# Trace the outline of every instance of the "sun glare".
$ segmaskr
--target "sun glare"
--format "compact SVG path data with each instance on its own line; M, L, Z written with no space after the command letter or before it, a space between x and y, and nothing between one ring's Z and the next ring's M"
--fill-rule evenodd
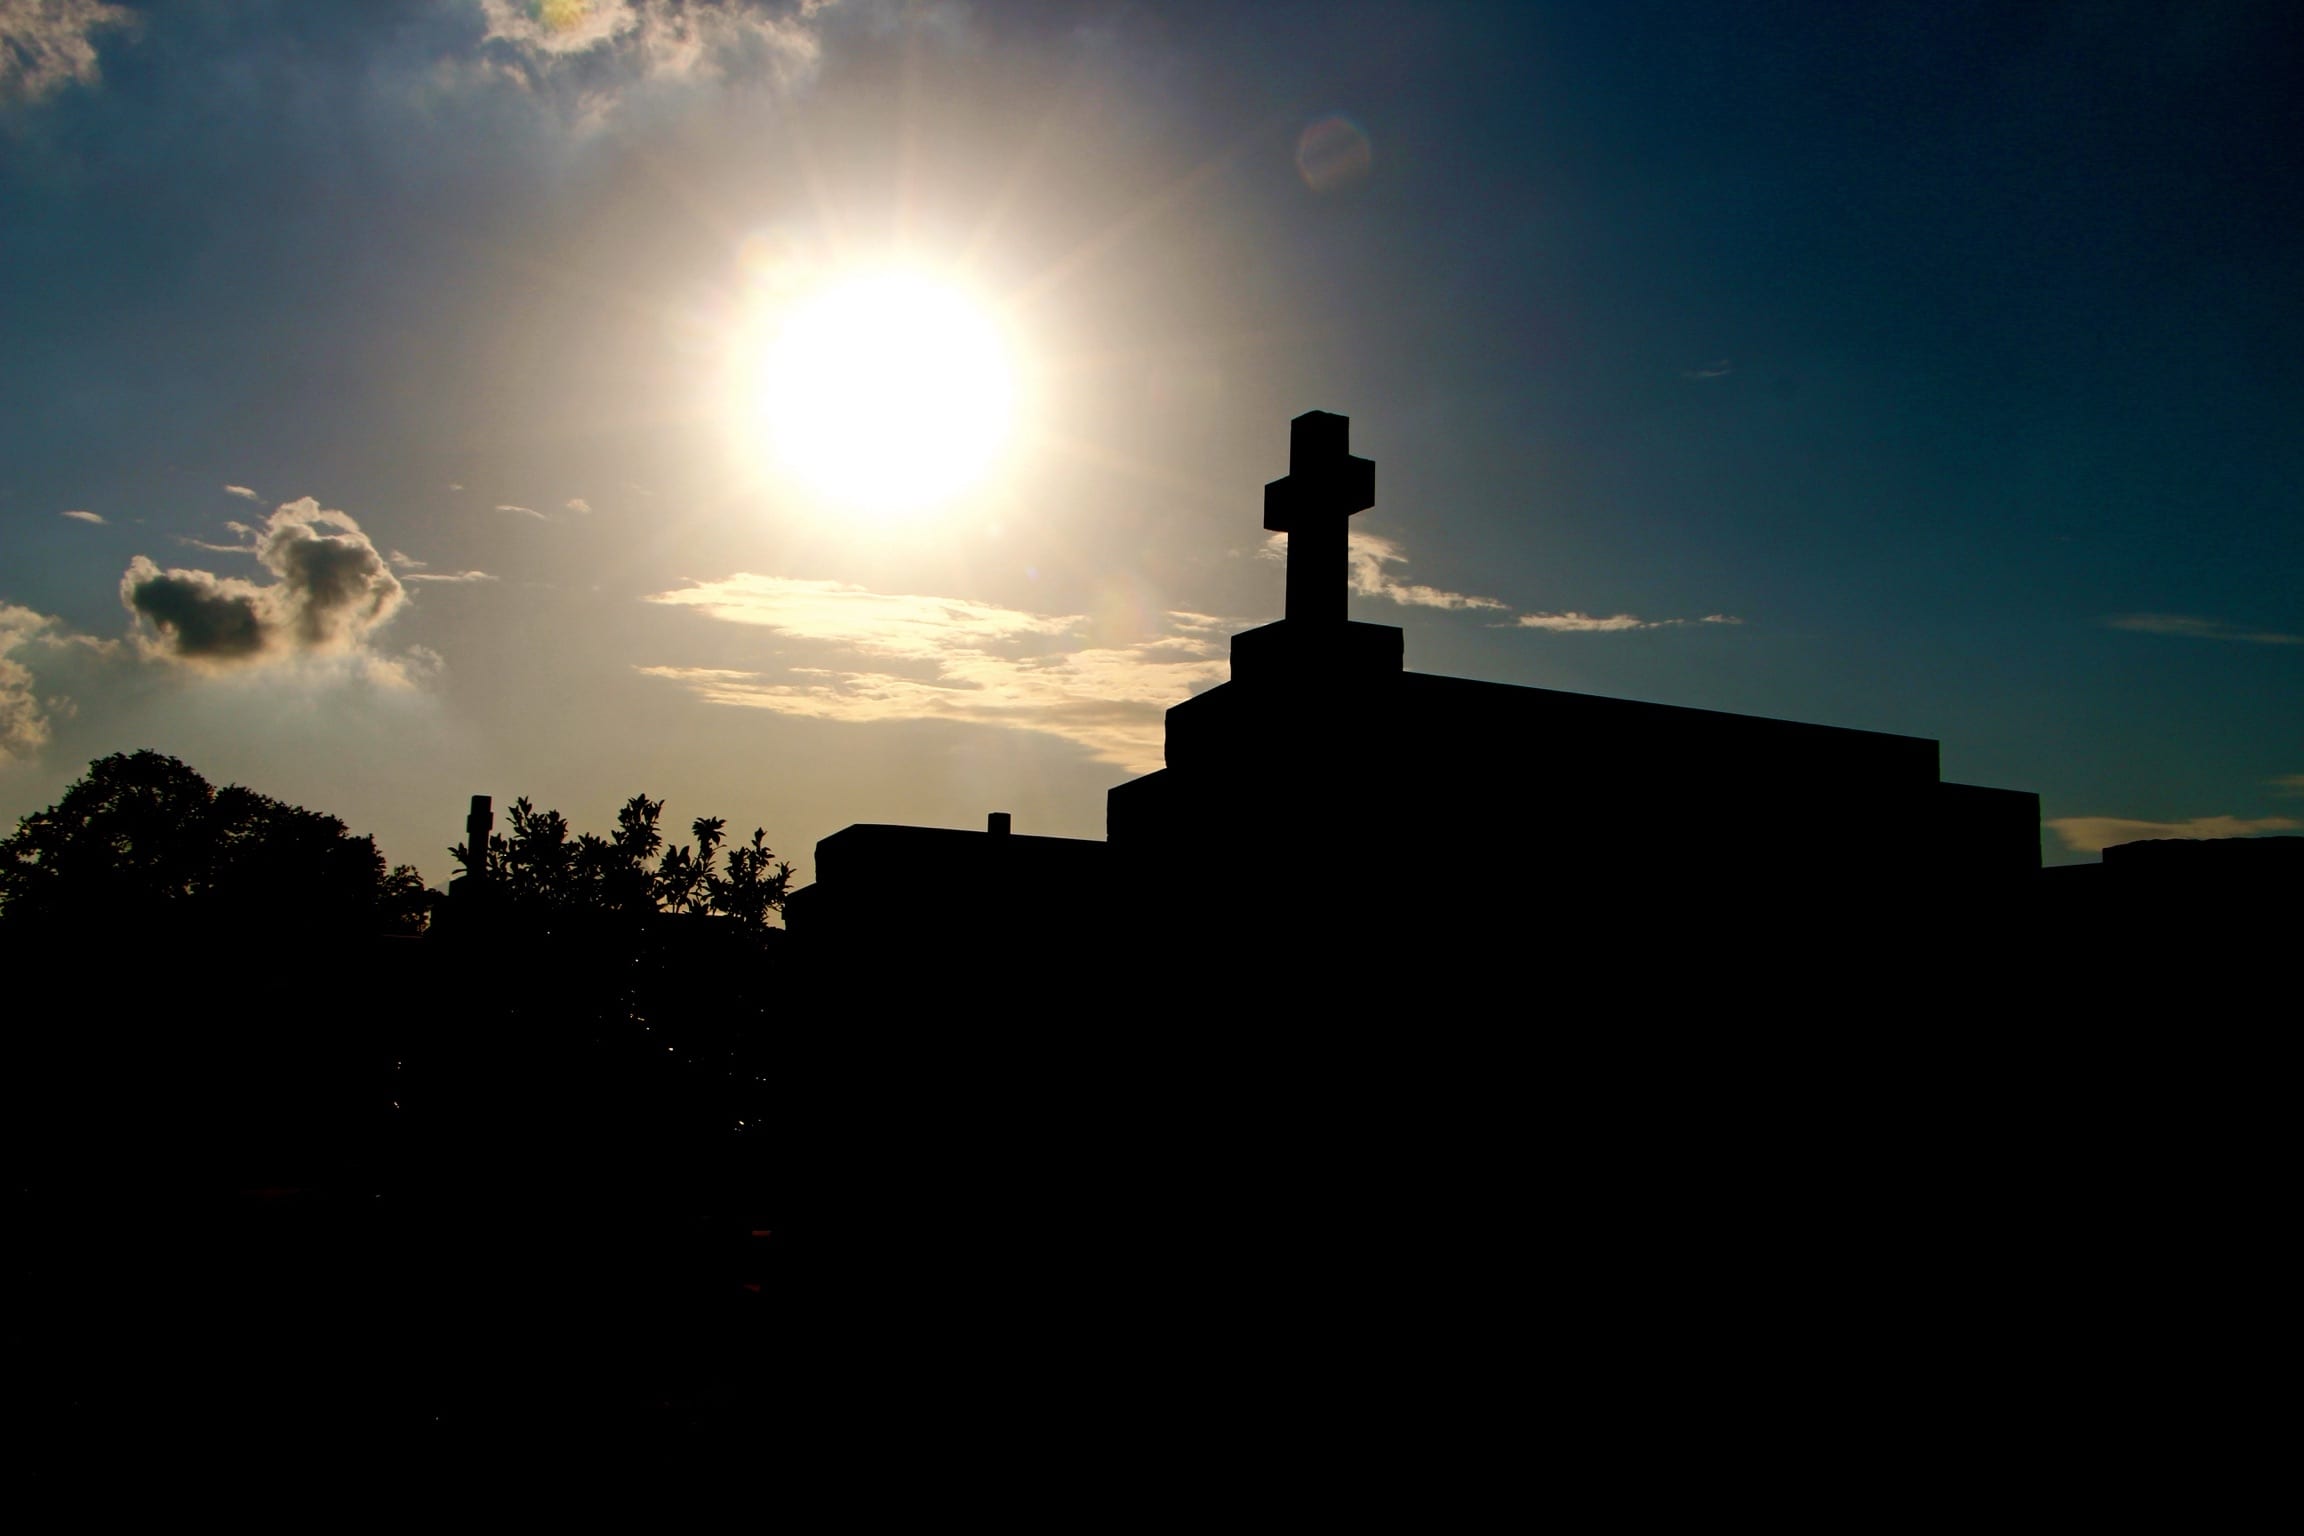
M938 506L980 482L999 459L1009 434L1017 386L1008 342L988 309L961 291L914 271L880 271L836 280L783 307L762 330L751 415L777 466L829 502L877 516L904 517Z

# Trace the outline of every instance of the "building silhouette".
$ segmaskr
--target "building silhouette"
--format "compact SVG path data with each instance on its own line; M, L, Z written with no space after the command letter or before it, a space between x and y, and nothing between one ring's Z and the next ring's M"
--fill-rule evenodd
M2034 793L1943 782L1935 740L1418 673L1406 669L1400 628L1348 620L1348 519L1375 503L1374 464L1348 453L1346 418L1317 410L1292 422L1289 475L1266 486L1264 527L1289 534L1285 617L1232 637L1231 679L1167 710L1164 767L1109 791L1106 841L1012 836L1002 815L984 832L871 824L850 826L818 844L818 881L794 894L785 913L796 942L823 956L896 945L915 953L999 943L1096 964L1155 933L1178 930L1301 947L1339 960L1377 935L1395 956L1440 955L1506 966L1532 943L1572 943L1622 958L1661 943L1714 955L1799 934L1809 970L1837 970L1814 950L1828 937L1846 959L1975 952L2013 922L2039 871L2039 802Z

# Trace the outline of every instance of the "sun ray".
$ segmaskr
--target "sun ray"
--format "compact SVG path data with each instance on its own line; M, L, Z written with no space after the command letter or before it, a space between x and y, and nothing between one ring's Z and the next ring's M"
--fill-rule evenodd
M1231 165L1246 150L1288 118L1275 114L1259 121L1204 160L1153 193L1102 230L1091 235L1020 286L1010 296L1009 303L1020 307L1037 302L1088 270L1105 253L1183 204L1189 197Z

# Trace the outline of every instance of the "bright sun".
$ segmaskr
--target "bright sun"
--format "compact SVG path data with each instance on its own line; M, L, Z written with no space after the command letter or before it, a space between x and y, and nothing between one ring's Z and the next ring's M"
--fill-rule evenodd
M1017 388L1008 340L987 309L962 292L920 273L897 270L853 275L810 291L779 312L763 330L752 394L752 418L780 467L827 500L876 516L901 517L933 508L977 484L999 459L1009 434Z

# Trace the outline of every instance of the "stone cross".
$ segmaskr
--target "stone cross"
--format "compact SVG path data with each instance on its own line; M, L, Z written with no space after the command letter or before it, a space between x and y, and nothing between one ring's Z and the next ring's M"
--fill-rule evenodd
M1374 466L1371 460L1348 455L1348 417L1314 410L1291 421L1290 473L1265 487L1264 528L1289 533L1284 617L1294 625L1344 624L1348 614L1348 518L1374 504Z

